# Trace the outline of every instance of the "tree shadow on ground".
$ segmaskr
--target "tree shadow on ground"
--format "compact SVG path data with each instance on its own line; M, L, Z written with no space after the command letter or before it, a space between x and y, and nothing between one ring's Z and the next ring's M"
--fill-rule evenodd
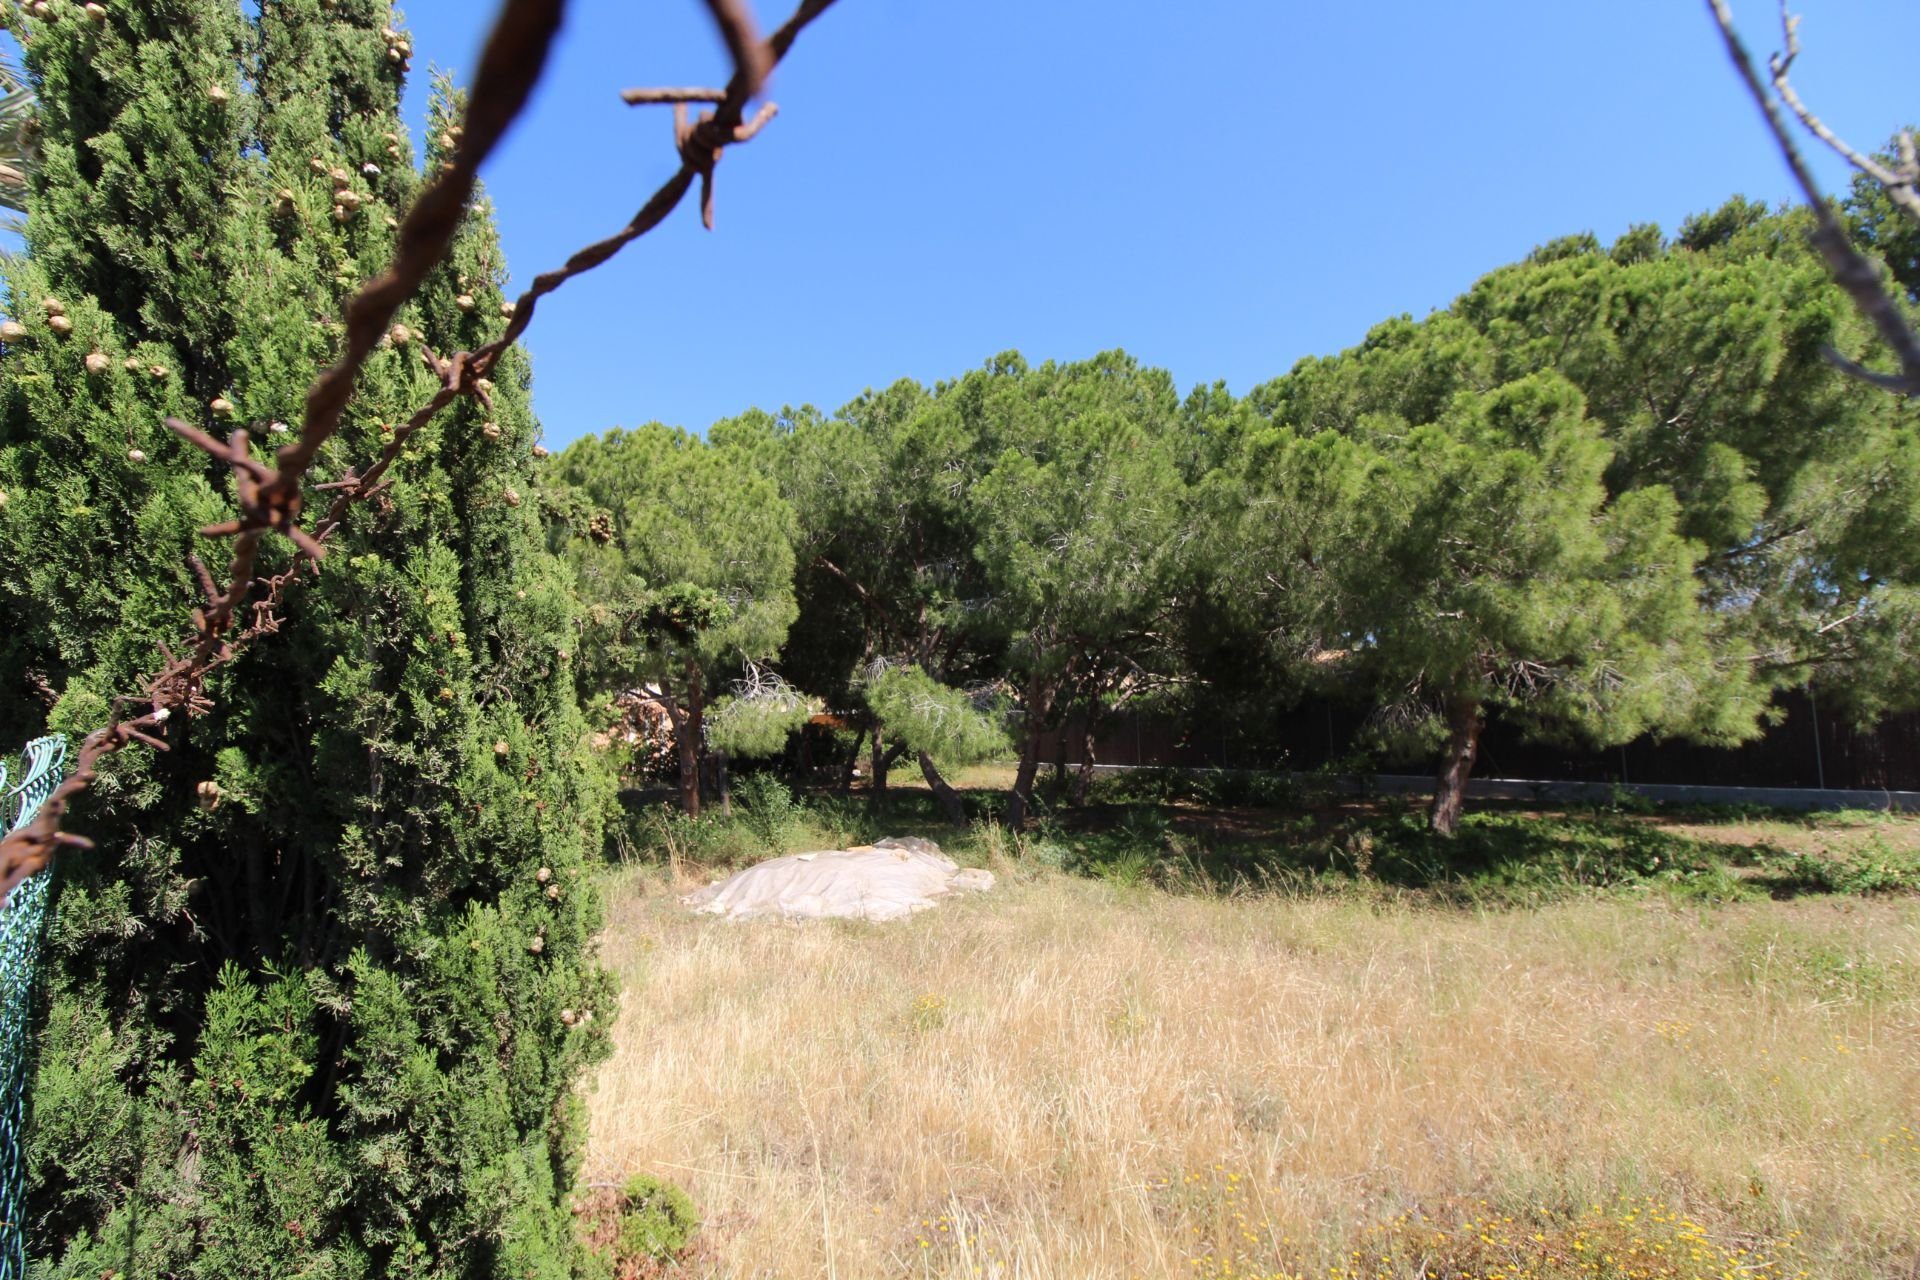
M1136 781L1096 789L1092 804L1043 810L1020 841L1026 852L1066 871L1127 883L1224 892L1266 889L1347 893L1360 886L1473 905L1533 904L1581 894L1658 891L1689 900L1714 901L1809 894L1894 892L1920 890L1920 819L1781 813L1650 812L1609 806L1546 807L1531 801L1477 802L1451 839L1433 834L1425 823L1423 798L1411 796L1336 796L1277 791L1273 803L1237 803L1186 782L1170 793ZM1787 840L1756 834L1755 823L1801 837Z

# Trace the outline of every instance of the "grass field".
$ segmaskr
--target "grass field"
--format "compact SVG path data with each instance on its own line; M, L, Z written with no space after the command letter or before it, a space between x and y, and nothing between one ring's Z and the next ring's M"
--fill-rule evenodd
M1001 886L897 925L724 925L680 911L668 870L634 866L610 875L606 957L624 985L614 1054L590 1099L589 1183L649 1171L687 1189L706 1222L680 1273L718 1276L1289 1277L1920 1276L1920 897L1819 892L1700 896L1657 878L1495 907L1376 881L1367 873L1271 880L1068 874L983 832L958 842L959 857L992 864ZM1917 823L1860 816L1830 823L1747 816L1733 822L1660 822L1660 838L1726 848L1764 838L1787 860L1868 837L1867 859L1909 851ZM1131 812L1092 825L1154 832L1178 852L1179 813L1146 822ZM1060 832L1063 847L1101 838Z

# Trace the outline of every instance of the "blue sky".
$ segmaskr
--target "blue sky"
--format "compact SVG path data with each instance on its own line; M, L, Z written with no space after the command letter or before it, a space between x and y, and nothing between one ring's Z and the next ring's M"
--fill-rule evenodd
M1645 220L1671 229L1733 193L1784 200L1789 182L1725 57L1702 0L1394 0L1370 5L1053 0L842 0L805 34L771 87L782 114L752 145L729 150L719 166L716 232L702 232L692 200L663 228L543 303L528 340L548 443L653 418L697 430L742 409L811 402L832 410L871 384L955 376L1001 350L1069 360L1119 345L1187 386L1222 379L1238 394L1308 356L1351 346L1379 319L1443 306L1481 274L1558 235L1591 230L1606 240ZM626 108L616 94L627 85L722 83L725 59L698 0L577 0L543 89L485 174L517 285L620 225L675 165L666 108ZM1800 0L1805 48L1795 82L1841 134L1873 147L1920 112L1911 90L1920 8L1911 0ZM417 50L407 115L418 129L430 63L469 73L494 7L479 0L416 0L405 9ZM1767 0L1733 0L1757 53L1778 47L1777 13ZM1845 181L1840 164L1820 158L1830 188ZM768 27L786 15L759 2Z

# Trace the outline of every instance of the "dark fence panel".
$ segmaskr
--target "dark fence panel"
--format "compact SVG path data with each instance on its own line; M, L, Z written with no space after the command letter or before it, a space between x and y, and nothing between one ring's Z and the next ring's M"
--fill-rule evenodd
M1754 741L1733 749L1646 738L1602 751L1526 741L1516 728L1492 719L1483 737L1476 776L1552 781L1626 782L1714 786L1920 790L1920 714L1895 715L1862 732L1800 691L1776 700L1783 718ZM1094 757L1099 764L1203 768L1316 769L1349 755L1366 719L1366 708L1330 701L1308 702L1263 722L1195 717L1187 720L1122 713L1103 718L1095 734ZM1062 730L1044 736L1041 761L1069 765L1081 763L1082 719L1070 718Z

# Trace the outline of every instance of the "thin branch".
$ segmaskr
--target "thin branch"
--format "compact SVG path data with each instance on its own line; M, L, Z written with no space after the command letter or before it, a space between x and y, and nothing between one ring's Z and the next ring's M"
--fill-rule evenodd
M1901 133L1902 166L1899 171L1890 170L1873 157L1859 152L1839 137L1801 100L1788 78L1789 69L1801 52L1798 34L1800 16L1790 14L1787 0L1781 0L1780 12L1785 51L1771 56L1769 65L1775 90L1805 128L1859 171L1883 187L1891 200L1913 218L1920 219L1920 167L1915 161L1912 134Z
M1920 339L1907 324L1895 300L1883 288L1878 270L1854 248L1789 133L1772 95L1768 92L1743 41L1737 33L1726 0L1707 0L1731 59L1760 110L1815 219L1817 226L1810 239L1827 263L1830 274L1891 349L1901 365L1902 374L1880 384L1907 396L1920 397Z
M885 605L868 590L865 586L854 579L828 557L821 555L815 557L815 564L826 570L855 593L863 603L883 618L891 622L891 616Z

